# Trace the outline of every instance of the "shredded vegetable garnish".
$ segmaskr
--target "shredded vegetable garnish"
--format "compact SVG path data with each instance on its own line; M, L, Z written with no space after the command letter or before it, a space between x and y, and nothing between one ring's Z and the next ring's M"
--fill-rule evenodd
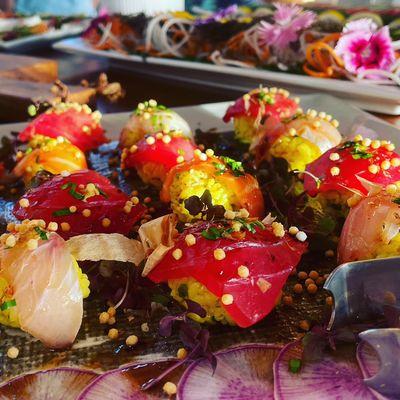
M13 300L6 301L0 305L0 310L3 311L4 311L11 308L16 306L16 301L15 299L11 299Z

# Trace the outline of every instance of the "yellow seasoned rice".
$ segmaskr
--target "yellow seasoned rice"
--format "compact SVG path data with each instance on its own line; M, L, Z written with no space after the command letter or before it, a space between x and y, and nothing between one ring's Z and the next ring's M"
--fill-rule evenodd
M186 304L183 296L201 305L206 310L207 315L204 319L195 314L188 314L192 319L200 323L213 323L218 322L224 324L235 325L235 323L226 311L216 296L207 290L205 286L192 278L185 278L181 279L169 280L168 283L171 290L171 296L177 301L186 307Z

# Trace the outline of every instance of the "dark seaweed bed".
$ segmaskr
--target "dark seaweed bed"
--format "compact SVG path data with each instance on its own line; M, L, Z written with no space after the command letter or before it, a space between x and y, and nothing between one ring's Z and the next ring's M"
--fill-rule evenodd
M150 313L144 310L129 311L130 318L119 310L115 327L120 331L120 340L113 341L107 340L107 333L110 326L98 324L98 314L107 308L104 299L92 291L90 299L85 302L83 323L75 344L71 349L60 351L48 350L38 341L20 331L2 327L0 331L0 367L1 379L5 380L13 376L36 369L54 367L60 365L73 365L105 370L114 368L126 363L135 361L146 362L165 356L174 356L182 344L177 335L167 338L161 337L158 332L158 324L161 316L160 312ZM305 291L301 294L294 294L293 287L298 281L294 274L288 281L283 293L293 295L293 305L280 305L265 319L249 329L245 329L216 325L208 327L211 335L210 343L211 350L215 350L242 343L259 342L285 343L298 338L305 334L299 326L300 320L308 320L312 324L322 324L329 313L325 301L327 294L321 289L313 296ZM154 189L145 185L132 172L128 176L119 170L117 157L116 142L112 142L90 153L88 158L91 168L108 177L123 190L129 193L137 189L142 200L146 195L156 199L157 193ZM217 154L226 155L238 159L246 159L246 148L234 141L232 133L197 132L197 140L208 148L213 148ZM309 252L303 259L298 269L304 271L316 270L322 275L331 271L334 266L334 261L329 261L323 256ZM4 222L12 219L12 206L19 193L13 196L5 195L0 198L0 211L3 230ZM135 333L139 338L139 344L131 349L125 345L125 337ZM17 346L20 351L19 357L14 360L7 358L6 351L9 346ZM154 216L161 215L168 211L159 202L155 201L150 205L156 208ZM149 322L149 332L145 333L140 330L142 322Z

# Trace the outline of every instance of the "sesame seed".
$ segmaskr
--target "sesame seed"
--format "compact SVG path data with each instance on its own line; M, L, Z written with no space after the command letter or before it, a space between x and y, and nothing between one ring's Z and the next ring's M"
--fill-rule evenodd
M282 224L278 222L273 222L271 226L272 226L273 234L277 237L284 237L285 233L285 232L284 228Z
M313 118L317 117L317 113L318 114L316 110L310 109L312 110L308 110L307 113L311 118Z
M162 139L163 143L167 144L171 142L171 137L168 135L163 135Z
M156 107L157 105L157 101L153 99L150 99L149 102L148 101L150 107Z
M134 196L134 197L131 198L132 203L135 205L137 205L139 202L139 198Z
M71 213L75 213L77 211L77 207L75 206L71 206L70 205L69 210Z
M129 148L130 153L133 153L137 151L138 150L138 146L134 144L130 147L130 150Z
M395 148L394 144L390 143L385 146L386 150L390 151L394 151L395 149Z
M110 226L111 224L111 220L108 218L103 218L102 221L102 226L106 228Z
M296 239L302 242L306 241L307 237L307 234L305 232L301 231L299 231L296 235Z
M99 318L99 322L100 324L104 324L108 323L109 319L110 319L110 315L106 312L102 312L101 314L100 312Z
M338 153L334 152L330 154L329 159L332 161L338 161L340 159L340 155Z
M334 251L331 249L330 249L325 252L325 256L326 258L330 258L334 257Z
M237 274L238 272L239 277L243 278L247 278L249 276L250 272L248 267L243 265L241 265L238 269Z
M117 339L119 335L119 333L117 329L113 328L111 328L108 333L108 337L113 340Z
M299 229L295 226L291 226L289 229L289 233L292 235L296 235L299 231Z
M337 167L332 167L330 170L331 175L334 176L338 176L340 173L340 169Z
M331 122L332 126L336 128L340 127L339 126L339 122L335 119L334 118Z
M181 360L186 358L188 353L186 352L188 351L184 348L179 348L177 352L177 358Z
M371 139L367 138L366 138L362 140L362 145L368 147L371 145L372 141Z
M57 223L52 221L51 223L50 221L47 227L48 230L51 231L56 232L58 229L58 225Z
M205 153L201 153L199 156L199 159L202 161L207 161L207 157L208 158L206 154Z
M397 167L400 166L400 159L398 158L392 158L390 162L393 167Z
M297 132L295 128L290 128L288 132L290 136L296 136Z
M319 112L318 116L323 119L327 118L326 117L326 112Z
M82 211L82 215L85 217L90 217L91 213L91 210L89 209L85 209Z
M226 255L224 250L222 249L215 249L214 252L214 257L215 259L220 261L224 259L225 259Z
M66 232L70 230L71 229L70 224L66 222L62 222L61 225L61 230L64 232Z
M176 249L172 252L173 259L174 258L176 260L180 260L182 258L183 254L182 250L178 248Z
M177 392L177 387L174 383L170 382L166 382L163 386L163 390L168 396L172 396L176 394Z
M248 213L250 212L246 211L248 210L243 208L239 210L239 217L244 218L248 218L250 214Z
M398 185L393 184L389 184L386 188L386 192L391 195L395 195L396 194L398 189L397 186Z
M382 171L383 170L388 170L391 166L391 165L390 161L386 160L384 160L381 164Z
M5 244L6 246L11 248L15 246L16 242L16 237L14 235L10 234L7 238L5 242Z
M263 278L259 278L257 282L257 285L262 293L266 293L271 287L272 286L270 282L269 282Z
M233 304L233 300L234 300L232 295L230 294L224 294L223 296L222 294L221 301L223 305L229 305Z
M226 210L224 214L224 218L231 220L232 220L236 217L236 213L235 212L231 210Z
M183 156L181 155L177 157L176 160L177 163L183 163L185 160Z
M210 157L214 156L214 150L210 149L207 149L205 152L205 154L208 156L206 157Z
M137 344L139 339L138 338L136 335L131 335L129 336L128 336L125 342L127 346L133 346Z
M14 359L18 357L19 353L19 349L17 347L13 346L9 348L8 348L7 352L7 356L12 359Z
M374 164L373 164L368 167L368 171L373 174L377 174L379 171L379 166L378 166Z
M19 205L23 208L25 208L29 207L29 203L30 204L28 199L27 198L23 198L19 200Z
M185 241L186 245L189 246L189 247L194 245L195 243L196 245L196 239L194 235L192 234L188 234L187 236L186 234Z
M376 149L380 148L381 144L382 143L378 140L373 140L371 143L371 147L374 149Z
M38 240L36 239L29 239L27 243L27 246L29 250L33 250L37 249L38 245Z
M146 138L146 143L150 145L153 145L155 142L155 138L152 136Z

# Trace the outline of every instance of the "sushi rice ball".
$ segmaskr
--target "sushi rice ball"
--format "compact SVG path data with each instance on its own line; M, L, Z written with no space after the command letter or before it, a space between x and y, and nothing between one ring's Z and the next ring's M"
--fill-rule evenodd
M279 122L283 119L291 117L297 113L299 100L298 98L292 99L289 97L290 93L287 90L274 88L265 88L261 87L245 94L241 97L231 106L227 110L223 119L226 123L233 119L235 136L238 141L249 144L253 142L263 130L263 126L269 118L275 123Z
M129 148L145 137L146 135L155 134L158 132L180 131L185 138L193 139L193 134L189 125L181 116L174 111L162 105L160 105L153 99L139 104L122 130L120 137L120 146L123 148Z
M160 188L165 180L167 173L175 166L180 163L193 159L196 147L191 140L184 136L180 130L167 133L160 132L153 135L148 135L135 144L128 148L123 149L121 156L121 169L127 169L132 168L136 170L141 179L145 182Z
M338 121L331 118L333 117L323 112L318 113L314 110L308 110L307 112L298 114L289 120L276 125L271 131L265 133L265 137L268 143L270 141L269 155L276 158L283 158L288 162L290 170L295 170L304 171L307 165L319 157L324 153L337 145L342 141L342 137L338 129Z
M169 171L160 194L161 201L171 202L172 210L185 222L202 217L201 213L204 206L212 207L218 207L222 210L230 210L237 211L244 208L253 217L262 217L264 212L264 200L256 178L244 171L241 163L227 157L215 157L212 150L207 150L205 154L199 150L195 150L195 157L192 161L180 163ZM187 205L193 197L197 200L193 206Z

